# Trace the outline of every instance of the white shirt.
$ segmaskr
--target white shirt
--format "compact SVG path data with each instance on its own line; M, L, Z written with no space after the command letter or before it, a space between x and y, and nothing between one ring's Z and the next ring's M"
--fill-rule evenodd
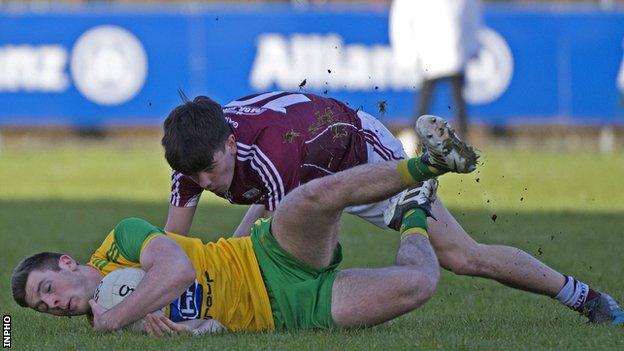
M481 5L479 0L394 0L390 12L390 40L398 63L402 65L419 67L424 79L432 79L452 75L462 71L470 58L476 55L478 51L478 30L481 25Z

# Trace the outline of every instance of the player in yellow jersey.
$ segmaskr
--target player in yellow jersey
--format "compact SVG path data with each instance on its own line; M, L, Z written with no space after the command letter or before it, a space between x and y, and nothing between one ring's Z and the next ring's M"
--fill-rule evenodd
M221 239L215 243L203 244L200 240L165 232L143 220L132 218L121 221L105 239L86 265L81 265L68 255L41 253L28 258L18 265L12 277L13 297L20 305L56 315L75 315L92 313L94 330L115 330L145 317L143 327L150 334L157 335L187 331L198 333L225 329L233 331L281 330L370 326L390 320L415 309L427 301L435 291L439 278L439 265L427 235L426 218L435 190L435 181L423 181L449 171L470 172L476 167L474 154L464 157L468 149L464 143L448 146L441 145L447 158L444 169L430 167L419 158L362 165L306 183L287 194L271 219L261 219L256 222L249 237ZM339 219L345 207L378 201L411 187L387 214L387 221L401 223L401 240L394 265L381 268L336 269L342 258L338 241ZM139 267L147 272L134 292L107 312L91 299L100 279L109 272L123 267ZM152 314L166 306L165 317Z

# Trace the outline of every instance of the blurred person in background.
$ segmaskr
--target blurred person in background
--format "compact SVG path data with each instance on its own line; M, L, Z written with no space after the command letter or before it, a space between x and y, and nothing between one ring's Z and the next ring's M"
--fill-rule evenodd
M450 81L455 104L456 116L455 129L465 140L468 136L468 120L463 90L465 79L465 71L468 61L477 55L479 48L477 35L481 22L481 5L479 0L393 0L390 12L390 40L397 57L402 64L413 65L417 62L423 78L416 116L427 114L430 108L432 95L436 84L442 81Z

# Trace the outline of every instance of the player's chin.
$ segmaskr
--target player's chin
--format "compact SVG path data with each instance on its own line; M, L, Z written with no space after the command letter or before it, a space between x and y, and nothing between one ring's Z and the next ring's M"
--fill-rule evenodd
M218 196L223 198L224 196L225 198L226 191L220 188L221 189L216 189L213 193Z
M87 314L87 311L73 310L65 310L61 311L57 311L50 313L56 316L62 317L75 316L83 315Z
M70 310L66 311L65 311L67 316L71 316L84 315L91 311L89 310L91 309L87 299L83 299L78 297L75 297L71 299Z
M87 314L91 312L91 308L87 301L84 305L77 306L75 309L75 310L70 311L72 312L72 315L83 315Z

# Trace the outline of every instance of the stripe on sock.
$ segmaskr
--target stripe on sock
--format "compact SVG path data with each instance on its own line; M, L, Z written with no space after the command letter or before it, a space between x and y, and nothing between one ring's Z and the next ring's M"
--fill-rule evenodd
M417 183L413 178L410 173L408 169L408 160L400 160L397 166L397 170L402 180L405 185L414 185Z
M429 236L427 232L428 231L423 228L417 227L413 227L415 228L410 228L405 230L401 232L400 238L402 239L407 236L416 234L421 235L427 238L429 238Z
M554 297L563 304L573 309L578 310L583 304L586 300L589 292L589 287L587 284L577 280L570 276L566 276L566 281L559 293Z

